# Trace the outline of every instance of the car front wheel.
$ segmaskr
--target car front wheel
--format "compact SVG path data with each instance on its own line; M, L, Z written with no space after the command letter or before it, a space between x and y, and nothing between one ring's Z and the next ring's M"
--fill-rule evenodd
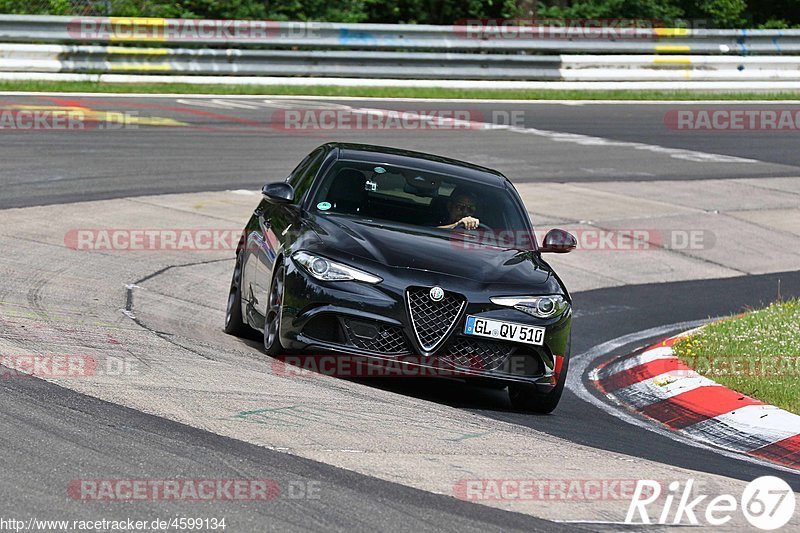
M244 337L251 333L250 328L244 323L242 315L241 296L242 264L242 255L240 252L236 257L235 265L230 287L226 311L224 330L227 333L239 337Z
M283 350L280 340L280 325L282 314L284 291L285 267L281 264L276 267L273 277L268 300L264 331L264 346L266 354L272 356L279 355Z

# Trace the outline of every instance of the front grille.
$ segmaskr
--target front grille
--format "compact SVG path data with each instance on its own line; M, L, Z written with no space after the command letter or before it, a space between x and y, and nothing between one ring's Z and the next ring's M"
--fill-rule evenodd
M465 299L445 291L443 299L437 302L430 298L430 289L424 288L410 288L407 292L407 300L413 328L421 347L428 352L433 351L444 339L450 331L459 317L465 304Z
M365 350L386 354L405 354L409 351L405 337L400 327L348 319L344 320L345 327L349 340L352 345Z
M478 340L462 337L456 337L446 345L441 356L443 360L455 366L468 368L476 370L496 370L501 367L510 356L516 351L517 347L511 344L499 342Z

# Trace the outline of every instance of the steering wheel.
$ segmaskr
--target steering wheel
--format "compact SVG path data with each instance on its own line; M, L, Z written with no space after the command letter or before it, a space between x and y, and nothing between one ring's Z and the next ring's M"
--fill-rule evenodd
M478 228L471 230L467 229L464 223L460 222L452 229L454 230L460 228L466 231L473 231L482 230L486 232L490 232L494 233L493 229L487 225L483 223L479 223Z

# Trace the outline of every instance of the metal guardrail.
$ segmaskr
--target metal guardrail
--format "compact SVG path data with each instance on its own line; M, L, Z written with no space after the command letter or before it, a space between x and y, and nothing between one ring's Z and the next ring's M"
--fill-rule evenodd
M312 74L316 76L333 77L474 79L531 79L560 80L561 57L557 56L522 56L386 52L378 51L365 54L354 54L349 51L322 51L246 50L137 48L112 46L14 45L0 45L0 71L9 71L21 68L36 72L113 73L143 74L147 73L240 76L302 76Z
M386 79L499 80L574 81L676 80L685 81L800 80L800 56L675 56L653 55L531 55L411 53L378 51L361 54L335 50L276 50L153 48L108 46L0 44L0 72L37 72L95 74L154 74L224 76L303 76Z
M464 26L451 26L282 22L262 21L203 21L186 19L73 17L0 15L0 42L31 43L81 43L114 44L126 43L247 48L276 48L293 47L377 50L409 50L495 52L617 53L624 54L672 53L749 55L756 54L800 54L800 30L720 30L665 28L654 28L615 32L589 28L579 33L547 30L545 35L535 27L525 27L501 33Z
M545 38L535 28L521 27L514 38L477 38L485 35L466 26L346 24L252 21L207 21L160 19L43 17L0 15L0 44L0 71L8 79L28 73L91 75L151 75L241 77L281 77L310 76L324 78L602 82L615 81L739 81L800 80L800 31L642 29L610 35L589 31L581 39Z

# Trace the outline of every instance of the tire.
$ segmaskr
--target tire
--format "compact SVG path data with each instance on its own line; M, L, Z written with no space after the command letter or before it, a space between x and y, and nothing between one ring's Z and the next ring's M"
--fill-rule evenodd
M252 335L252 330L248 325L244 323L242 315L241 294L242 264L242 253L237 253L234 271L232 277L227 306L224 330L228 334L239 337L246 337Z
M561 370L558 377L558 381L554 389L547 393L539 393L534 386L513 383L509 385L509 398L513 409L519 411L541 414L549 414L556 408L561 398L566 381L569 363L569 357L566 357L563 362Z
M275 269L268 297L264 328L264 349L266 354L270 356L281 355L284 351L280 341L280 324L282 317L283 300L284 292L285 269L283 264L279 264Z

